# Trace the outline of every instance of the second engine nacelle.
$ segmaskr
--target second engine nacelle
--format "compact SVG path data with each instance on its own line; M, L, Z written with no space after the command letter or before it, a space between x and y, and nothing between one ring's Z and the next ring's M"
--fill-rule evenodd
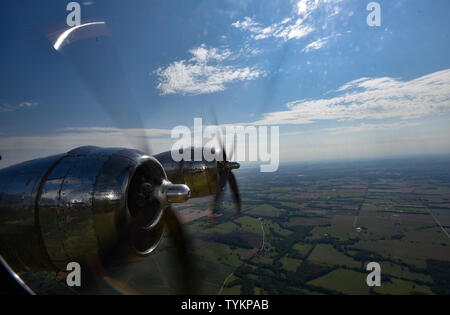
M203 157L202 161L194 161L194 154L195 150L204 150L201 148L185 149L190 151L191 157L190 161L183 160L179 162L174 161L172 157L172 152L170 151L155 155L155 158L161 163L165 170L168 178L172 183L179 184L184 184L190 187L191 193L191 198L202 197L215 194L216 193L218 177L218 160L208 161L201 155Z

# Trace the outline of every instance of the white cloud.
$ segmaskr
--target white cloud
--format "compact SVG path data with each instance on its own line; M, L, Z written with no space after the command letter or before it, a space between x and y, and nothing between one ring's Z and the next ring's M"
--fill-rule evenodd
M313 50L319 50L327 45L330 40L330 39L340 37L338 36L342 36L342 34L338 33L332 35L320 38L317 40L307 45L302 51L306 53L307 53Z
M226 85L241 81L247 81L256 79L265 73L255 68L245 67L237 67L223 64L231 55L230 50L223 50L215 48L207 48L204 44L199 47L188 51L193 57L188 60L175 61L166 68L160 68L156 70L159 80L157 87L161 92L162 95L178 94L191 95L207 94L222 91L226 89Z
M300 0L294 5L298 15L304 18L308 17L311 14L322 6L331 12L331 16L338 14L340 11L340 7L335 5L344 1L345 0Z
M309 52L312 50L318 50L324 47L328 42L330 37L323 37L325 38L321 38L307 45L302 51L305 52Z
M206 44L205 46L204 44L199 47L192 49L189 51L193 56L191 60L192 62L196 62L202 64L208 63L210 61L217 61L219 62L224 60L228 58L231 54L231 53L228 49L222 50L220 50L216 48L209 48L211 49L206 48Z
M332 12L328 17L329 18L340 13L340 8L335 5L343 0L326 0L322 1L316 0L300 0L295 4L293 12L291 16L284 19L280 22L265 26L262 25L250 17L246 16L243 20L232 23L232 26L238 29L250 32L253 39L258 40L266 39L271 37L281 39L286 42L293 39L301 39L307 36L316 30L316 28L310 18L311 15L320 8L323 8Z
M271 37L283 39L284 41L288 41L292 39L299 39L304 37L308 35L315 30L313 27L308 25L303 25L303 20L300 18L294 20L290 18L284 20L280 23L276 23L266 27L263 27L258 23L249 17L245 17L243 21L237 21L231 24L236 28L245 30L250 32L253 39L258 40L266 39Z
M252 19L249 17L245 17L243 21L237 21L231 24L236 28L239 28L244 30L248 30L255 31L260 30L260 25Z
M12 112L20 110L34 107L38 105L38 103L34 102L22 102L22 103L11 105L13 104L5 103L1 105L0 106L0 112Z
M317 9L319 5L319 1L317 0L301 0L296 3L297 14L300 16L305 17L306 17L310 15L313 11Z
M336 97L308 100L298 100L285 104L289 110L265 114L263 119L254 124L276 125L295 124L309 124L319 121L329 120L340 121L352 121L368 119L377 120L397 118L402 120L419 118L434 114L446 113L450 112L450 68L406 82L387 77L381 78L362 78L345 84L336 91Z
M416 122L400 121L402 122L390 123L384 123L374 124L362 123L358 125L350 126L346 126L331 128L327 128L324 130L334 134L347 133L355 133L373 131L390 131L398 129L408 128L412 127L416 127L420 125L420 123Z
M303 25L303 20L301 19L297 19L297 21L293 24L285 26L282 27L279 31L274 34L275 37L279 37L283 38L284 42L292 39L300 39L307 36L308 35L312 32L314 31L314 27L307 25Z

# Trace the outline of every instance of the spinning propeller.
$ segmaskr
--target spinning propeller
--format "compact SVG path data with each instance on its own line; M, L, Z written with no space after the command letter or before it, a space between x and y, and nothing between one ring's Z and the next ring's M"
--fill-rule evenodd
M150 145L126 77L121 67L121 61L110 36L105 22L88 23L64 32L58 38L54 34L47 34L50 40L56 40L54 47L60 53L72 64L91 92L109 115L116 127L121 128L135 128L132 135L126 133L131 143L147 154L151 154ZM172 203L185 202L189 197L189 188L184 185L173 185L169 182L151 183L142 182L138 192L145 195L143 198L158 200L162 209L160 217L153 221L155 226L146 227L145 218L150 210L145 209L134 217L131 226L131 230L112 248L117 249L124 243L131 240L144 229L164 227L170 242L174 247L183 283L183 291L191 292L192 288L193 264L188 253L188 241L184 229L172 207ZM135 131L139 133L136 137Z
M229 160L226 152L226 148L222 140L220 132L218 132L218 141L221 148L221 152L222 156L217 162L217 169L218 177L216 193L214 197L212 208L211 219L214 224L215 220L215 215L220 206L223 196L227 182L228 184L229 182L231 190L233 199L236 205L237 216L241 215L242 209L242 205L240 196L240 192L238 186L235 176L232 171L240 168L240 164ZM218 126L217 118L216 117L215 112L213 112L215 123ZM233 156L233 152L232 150L230 156Z
M121 67L121 62L107 28L106 22L90 22L64 32L57 37L50 33L48 37L55 43L54 48L70 61L93 95L108 114L117 128L135 128L130 131L124 131L132 145L146 153L151 154L149 142L137 107L124 72ZM121 250L124 244L131 242L138 248L147 249L149 244L154 244L153 250L159 243L159 238L155 243L155 239L162 228L166 231L169 241L175 249L179 269L182 279L183 292L192 293L194 281L194 265L188 252L188 240L182 225L172 207L173 203L184 202L189 199L189 188L185 185L175 185L165 179L160 182L152 180L151 176L142 176L137 182L131 184L129 202L133 203L132 221L129 229L106 256L107 260ZM221 158L217 159L217 185L212 207L212 213L211 217L213 221L224 195L225 187L229 183L238 216L242 210L240 194L236 178L232 171L240 167L239 163L231 161L228 156L219 132L218 139L221 149ZM104 272L95 267L94 271L100 278L105 279ZM155 231L155 237L149 236L148 231Z

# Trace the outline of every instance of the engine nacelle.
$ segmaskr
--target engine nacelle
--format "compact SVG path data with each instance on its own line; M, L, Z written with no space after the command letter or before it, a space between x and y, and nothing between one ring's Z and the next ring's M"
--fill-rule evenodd
M162 236L163 226L159 222L162 212L159 200L151 200L145 205L147 209L143 216L138 200L139 188L143 182L160 186L167 177L162 165L154 158L135 150L123 149L106 149L94 147L82 147L65 154L31 161L0 170L0 253L15 271L40 270L65 270L69 262L85 262L88 255L97 255L104 264L120 264L148 256L157 246ZM136 215L146 222L137 232L132 226Z
M202 197L215 194L216 193L218 177L218 168L216 160L208 161L201 155L203 157L202 161L194 161L194 150L204 150L201 148L191 148L190 151L191 157L190 161L183 160L179 162L174 161L172 157L172 152L170 151L155 155L155 158L161 163L165 170L168 178L172 183L179 184L184 184L190 187L191 193L191 198Z

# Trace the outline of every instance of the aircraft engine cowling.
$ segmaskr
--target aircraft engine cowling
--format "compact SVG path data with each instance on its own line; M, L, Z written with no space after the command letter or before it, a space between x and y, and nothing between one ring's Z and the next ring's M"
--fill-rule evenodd
M203 197L212 195L216 193L217 182L218 178L217 160L208 161L203 157L203 148L191 148L190 153L191 157L189 161L183 160L177 162L173 160L171 151L165 152L154 156L163 166L170 181L177 184L186 184L191 189L191 198ZM194 152L197 150L201 151L199 155L203 158L199 161L195 161L194 156Z
M82 147L65 154L26 162L0 171L0 253L15 271L40 270L65 270L69 262L85 263L87 258L94 256L99 258L104 264L121 264L148 256L158 245L163 233L162 214L162 206L159 200L150 198L142 198L142 186L160 186L167 178L164 169L157 160L138 151L126 149L106 149L95 147Z

